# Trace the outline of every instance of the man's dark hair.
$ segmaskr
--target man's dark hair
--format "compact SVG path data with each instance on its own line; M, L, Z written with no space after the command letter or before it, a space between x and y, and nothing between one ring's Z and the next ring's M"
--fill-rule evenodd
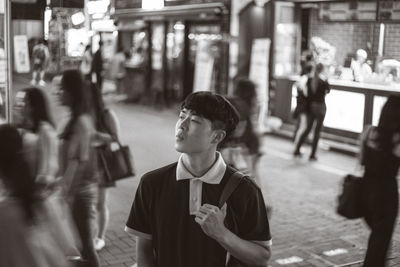
M223 129L226 133L225 140L232 134L236 127L239 120L239 116L237 111L234 107L226 98L221 95L209 92L196 92L187 96L183 103L181 105L181 109L186 109L190 110L194 112L198 115L211 121L213 129Z

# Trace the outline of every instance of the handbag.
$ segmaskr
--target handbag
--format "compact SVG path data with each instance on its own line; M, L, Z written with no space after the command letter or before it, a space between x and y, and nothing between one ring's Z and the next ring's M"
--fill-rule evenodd
M106 176L106 180L111 181L116 181L134 176L135 174L133 163L133 158L129 146L121 144L117 139L113 141L119 146L115 149L112 149L111 145L103 146L105 147L98 148L98 155L100 163L104 171L104 175Z
M349 174L344 177L341 194L338 196L338 200L337 213L346 218L351 219L355 219L363 217L363 204L362 200L363 188L363 178L361 177Z

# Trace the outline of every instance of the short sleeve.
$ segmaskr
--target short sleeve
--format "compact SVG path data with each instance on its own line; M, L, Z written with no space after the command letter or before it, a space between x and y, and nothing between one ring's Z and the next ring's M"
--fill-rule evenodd
M125 230L127 232L142 238L148 239L152 239L151 226L151 214L150 212L152 208L151 202L152 196L152 192L150 184L146 180L146 176L143 176L137 190L131 209L126 225Z
M238 226L238 233L239 237L246 240L255 241L271 241L271 236L269 223L265 204L263 196L261 190L256 186L252 184L251 191L253 191L248 194L248 198L246 202L245 209L241 218L240 224Z

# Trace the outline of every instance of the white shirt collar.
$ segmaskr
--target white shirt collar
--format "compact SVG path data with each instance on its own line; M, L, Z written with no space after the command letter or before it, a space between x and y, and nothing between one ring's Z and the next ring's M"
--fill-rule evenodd
M188 179L196 179L200 180L205 183L214 184L219 184L221 181L225 173L226 169L226 164L223 159L220 153L216 151L216 155L217 159L213 165L203 176L199 177L194 177L186 168L183 163L182 154L180 157L178 161L176 172L176 177L177 181Z

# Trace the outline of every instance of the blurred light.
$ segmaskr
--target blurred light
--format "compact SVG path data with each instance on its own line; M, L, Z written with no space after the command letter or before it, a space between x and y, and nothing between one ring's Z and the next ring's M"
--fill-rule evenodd
M106 13L110 4L110 0L102 0L100 1L89 1L87 4L87 9L89 14L102 13Z
M91 27L94 31L106 30L110 30L114 31L115 29L114 21L112 20L97 20L92 22Z
M88 33L88 37L92 37L93 36L95 32L93 30L89 30Z
M146 35L146 33L144 32L140 32L139 34L139 38L144 38Z
M113 35L114 37L118 36L118 31L113 31Z
M164 0L142 0L142 9L160 9L164 8Z
M269 0L254 0L255 5L260 7L264 7L265 4L269 2Z
M185 25L181 23L177 23L174 25L174 29L177 30L184 30L185 29Z
M85 17L83 13L82 12L78 12L76 13L71 16L71 20L74 25L78 25L84 22L85 21Z
M192 33L190 33L188 37L190 39L194 39L195 37L196 36Z
M49 7L46 7L44 14L44 39L46 40L48 39L49 31L49 23L51 19L52 11Z
M92 15L92 18L95 19L100 19L104 18L104 13L96 13Z

